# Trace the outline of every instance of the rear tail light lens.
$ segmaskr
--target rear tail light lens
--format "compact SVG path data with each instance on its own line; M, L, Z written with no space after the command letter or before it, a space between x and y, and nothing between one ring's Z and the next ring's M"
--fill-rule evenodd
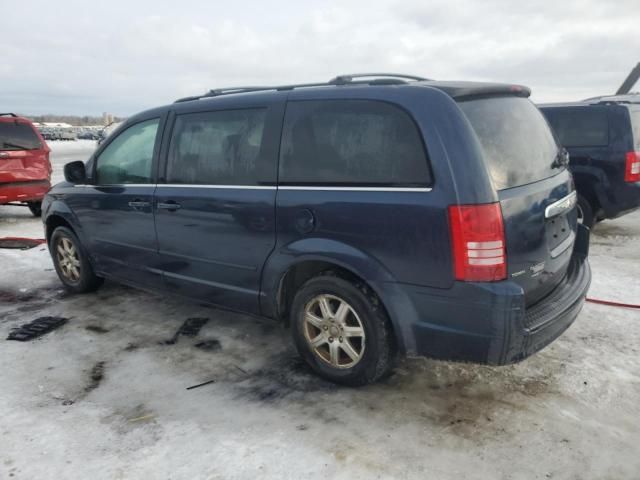
M628 152L626 155L625 182L640 182L640 152Z
M456 280L465 281L498 281L506 278L506 263L505 238L502 214L499 202L490 204L472 205L457 205L449 206L448 211L451 234L455 276Z

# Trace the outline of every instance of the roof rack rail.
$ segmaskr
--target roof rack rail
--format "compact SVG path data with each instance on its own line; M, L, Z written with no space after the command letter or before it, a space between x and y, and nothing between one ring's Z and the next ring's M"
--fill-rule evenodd
M592 97L583 100L583 102L588 102L594 104L618 104L622 103L627 104L635 104L640 103L640 92L631 92L624 94L619 94L607 95Z
M0 113L0 116L10 116L15 118L19 117L14 113L6 112L8 113Z
M333 84L341 84L352 83L354 79L359 78L375 77L376 78L386 78L407 80L420 81L427 81L431 79L418 76L412 75L389 73L357 73L355 74L347 74L339 75L333 79L328 83Z
M209 92L201 95L191 96L178 99L173 103L179 103L224 95L274 90L279 91L292 90L298 88L306 88L336 85L345 85L349 84L358 85L390 85L407 83L406 80L421 81L425 81L430 79L417 76L388 73L361 73L355 74L339 75L328 82L312 83L295 84L276 86L262 86L232 87L211 89ZM353 80L371 77L371 80Z

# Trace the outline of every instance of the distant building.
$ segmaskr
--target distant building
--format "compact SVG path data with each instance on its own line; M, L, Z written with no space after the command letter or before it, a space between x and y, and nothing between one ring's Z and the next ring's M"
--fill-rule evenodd
M114 115L106 112L103 112L103 123L105 126L110 124L113 123L114 119Z

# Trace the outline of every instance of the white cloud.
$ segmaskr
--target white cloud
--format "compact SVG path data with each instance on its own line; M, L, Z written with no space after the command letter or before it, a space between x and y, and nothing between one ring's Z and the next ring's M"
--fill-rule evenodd
M0 106L27 113L50 112L88 114L110 111L125 115L187 95L199 93L216 86L284 83L327 80L337 74L358 71L390 71L420 74L432 78L501 81L532 86L537 101L572 100L615 91L631 67L640 60L640 5L636 0L605 2L597 0L532 1L525 3L502 0L371 1L329 2L264 2L242 3L182 1L162 2L147 0L132 2L114 1L96 6L87 1L29 2L3 5L3 40L0 46Z

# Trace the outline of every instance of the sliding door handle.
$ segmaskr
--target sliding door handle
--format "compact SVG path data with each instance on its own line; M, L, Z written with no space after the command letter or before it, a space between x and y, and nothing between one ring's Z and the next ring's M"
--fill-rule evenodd
M160 209L171 211L175 211L181 208L180 204L172 200L170 200L166 202L158 202L157 204L157 208Z

